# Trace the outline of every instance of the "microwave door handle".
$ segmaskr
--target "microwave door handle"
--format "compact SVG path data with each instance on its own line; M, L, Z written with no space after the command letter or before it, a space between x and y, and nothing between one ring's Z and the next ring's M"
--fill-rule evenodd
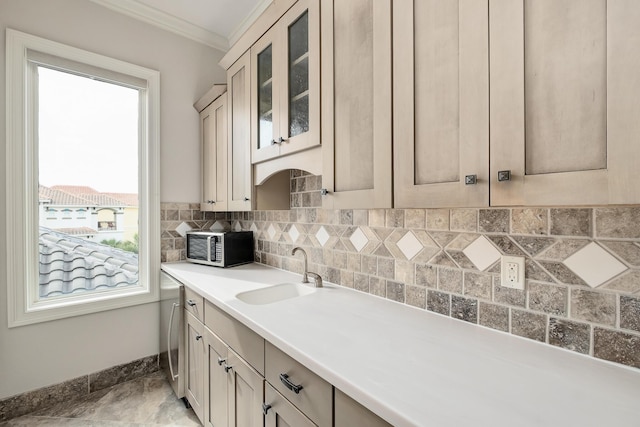
M207 261L211 262L210 261L212 260L211 255L211 242L212 236L207 236Z

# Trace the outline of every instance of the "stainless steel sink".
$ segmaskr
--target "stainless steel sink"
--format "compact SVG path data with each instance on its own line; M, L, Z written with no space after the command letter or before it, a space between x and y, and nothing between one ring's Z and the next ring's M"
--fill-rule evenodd
M236 298L248 304L257 305L263 305L310 294L316 292L317 289L304 284L294 283L283 283L278 285L237 293Z

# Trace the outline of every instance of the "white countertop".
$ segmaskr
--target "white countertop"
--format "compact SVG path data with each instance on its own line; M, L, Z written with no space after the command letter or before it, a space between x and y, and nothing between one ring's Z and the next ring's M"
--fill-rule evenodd
M450 318L330 284L312 294L264 305L250 305L235 298L236 293L285 282L299 282L301 276L258 264L252 264L225 269L186 263L162 264L162 269L234 317L338 388L395 426L614 426L640 426L640 370L602 361L569 351Z

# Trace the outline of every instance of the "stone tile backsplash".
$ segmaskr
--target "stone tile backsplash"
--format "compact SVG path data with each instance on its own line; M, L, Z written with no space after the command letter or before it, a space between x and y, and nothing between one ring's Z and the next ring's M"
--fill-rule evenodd
M182 222L195 229L222 227L255 231L255 261L298 273L302 273L302 260L290 255L293 246L304 247L309 256L309 269L321 274L326 281L423 309L596 357L640 368L640 206L559 208L399 209L347 210L326 210L320 208L321 177L292 172L292 210L279 211L201 213L198 204L162 204L162 262L184 260L184 238L176 231ZM524 291L500 286L500 255L525 256L526 286Z

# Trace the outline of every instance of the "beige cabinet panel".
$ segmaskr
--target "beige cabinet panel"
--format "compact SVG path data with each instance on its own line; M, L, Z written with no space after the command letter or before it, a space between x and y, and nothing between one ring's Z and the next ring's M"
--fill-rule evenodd
M264 372L264 360L265 342L263 338L259 335L233 317L220 309L210 302L206 300L205 305L205 325L209 328L229 346L255 369L262 375Z
M473 0L398 0L393 3L394 28L393 32L394 96L394 206L398 208L426 207L488 206L489 198L488 168L489 136L488 2ZM464 178L475 174L476 184L468 185Z
M526 0L522 1L490 0L491 136L491 205L615 204L640 202L640 186L634 184L634 162L640 157L639 123L637 119L640 109L640 48L637 42L640 38L640 3L630 0ZM497 182L498 171L510 170L512 180Z
M317 425L321 427L332 427L332 386L314 373L267 341L265 347L265 379L283 396Z
M248 365L244 360L231 350L229 350L228 362L229 370L228 384L229 398L229 426L234 427L263 427L263 417L262 406L264 395L264 380L262 376Z
M204 356L205 352L204 347L204 325L194 316L185 309L185 335L186 343L185 347L186 355L186 363L185 370L186 374L185 383L185 390L186 396L195 413L202 423L204 419Z
M265 391L265 427L315 427L316 425L310 420L292 404L270 385L266 382Z
M227 76L228 144L227 150L228 154L228 184L227 205L229 211L246 211L252 209L252 192L251 145L251 117L250 108L251 102L250 79L250 57L247 52L227 70Z
M335 409L335 427L390 427L391 425L364 407L336 388L334 401Z
M323 0L321 5L322 45L322 124L323 146L323 186L329 191L323 198L323 207L329 209L352 208L390 208L392 203L392 121L391 72L391 0L355 0L347 1Z
M201 207L201 211L227 211L227 145L227 126L226 93L220 96L200 113L202 173L203 177Z
M276 24L259 39L251 48L251 91L252 95L251 116L252 135L251 140L252 164L303 150L320 144L319 16L319 0L300 0L283 15Z
M204 395L205 399L205 408L204 412L205 426L210 427L227 426L229 417L228 396L228 375L227 369L228 348L223 341L209 330L205 327L205 361L206 369Z

